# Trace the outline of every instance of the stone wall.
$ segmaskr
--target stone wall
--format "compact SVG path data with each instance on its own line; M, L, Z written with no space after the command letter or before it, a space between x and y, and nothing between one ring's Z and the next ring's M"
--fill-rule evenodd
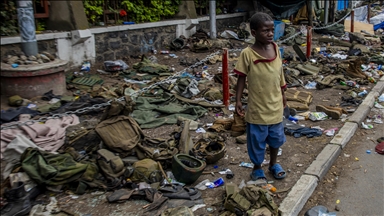
M103 33L99 34L95 34L95 42L96 58L96 62L101 62L109 60L114 60L121 59L126 56L135 55L151 52L152 49L160 50L162 49L166 49L170 42L174 39L176 30L176 26L165 26L158 28L151 28L131 30Z
M3 58L9 55L18 55L22 52L20 43L14 43L16 44L11 44L1 45L1 58ZM40 53L44 51L46 51L52 54L55 54L57 51L56 40L52 39L53 40L48 40L38 41L38 52Z

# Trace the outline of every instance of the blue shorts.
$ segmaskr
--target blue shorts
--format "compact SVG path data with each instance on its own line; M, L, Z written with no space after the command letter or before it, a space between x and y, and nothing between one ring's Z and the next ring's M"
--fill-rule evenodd
M253 124L247 123L246 131L247 137L247 147L249 156L252 163L256 165L261 165L264 160L265 154L266 144L273 148L278 148L286 142L286 138L284 132L284 127L283 123L281 123L270 125L263 125Z

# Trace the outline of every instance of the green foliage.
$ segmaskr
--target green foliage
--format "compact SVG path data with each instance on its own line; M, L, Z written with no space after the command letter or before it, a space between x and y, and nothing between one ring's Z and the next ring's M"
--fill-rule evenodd
M152 22L159 21L163 18L170 17L174 15L178 12L178 8L181 0L123 0L121 4L126 8L128 15L129 19L138 23L143 22Z
M86 15L88 19L88 22L94 24L99 21L100 21L101 17L102 14L103 16L103 8L104 0L83 0L83 3Z
M13 17L17 15L16 4L12 1L7 1L7 3L4 3L4 1L2 1L1 6L0 16L2 21L0 25L0 34L3 36L10 36L18 34L18 32L17 19L13 19L15 18Z

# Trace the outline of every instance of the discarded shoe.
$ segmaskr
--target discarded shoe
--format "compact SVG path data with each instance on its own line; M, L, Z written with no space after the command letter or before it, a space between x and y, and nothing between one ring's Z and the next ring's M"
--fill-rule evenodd
M8 204L1 209L0 215L5 216L18 216L25 215L29 213L31 209L31 204L28 196L24 188L24 183L20 181L14 189L6 190L5 192L5 196L7 200Z
M316 107L316 111L319 112L323 112L329 116L333 119L338 120L342 114L342 112L338 109L337 108L335 109L332 107L320 105L317 105Z
M241 135L237 137L236 138L236 143L241 144L246 144L247 142L247 138L246 134L242 134L244 135Z
M184 187L180 185L173 184L171 185L167 185L163 186L158 190L162 192L163 196L167 197L171 199L181 199L196 200L200 198L201 196L201 192L198 190L194 188L192 188Z
M246 122L244 118L245 117L240 116L236 113L234 113L234 123L232 125L231 130L231 134L234 138L235 137L239 136L245 133L246 129Z
M213 125L208 129L213 130L217 132L220 132L231 129L232 125L233 125L234 119L231 119L228 118L224 119L219 119L215 120L213 124Z

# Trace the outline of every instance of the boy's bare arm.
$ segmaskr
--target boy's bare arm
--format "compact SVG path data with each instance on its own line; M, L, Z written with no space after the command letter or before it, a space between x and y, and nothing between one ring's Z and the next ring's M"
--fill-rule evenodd
M282 94L283 106L285 108L287 104L287 101L285 93L286 89L286 88L282 89L281 90Z
M244 114L244 111L242 107L241 96L242 98L243 91L245 86L246 76L238 76L237 82L236 93L236 105L235 110L236 108L236 113L241 116L245 115Z

